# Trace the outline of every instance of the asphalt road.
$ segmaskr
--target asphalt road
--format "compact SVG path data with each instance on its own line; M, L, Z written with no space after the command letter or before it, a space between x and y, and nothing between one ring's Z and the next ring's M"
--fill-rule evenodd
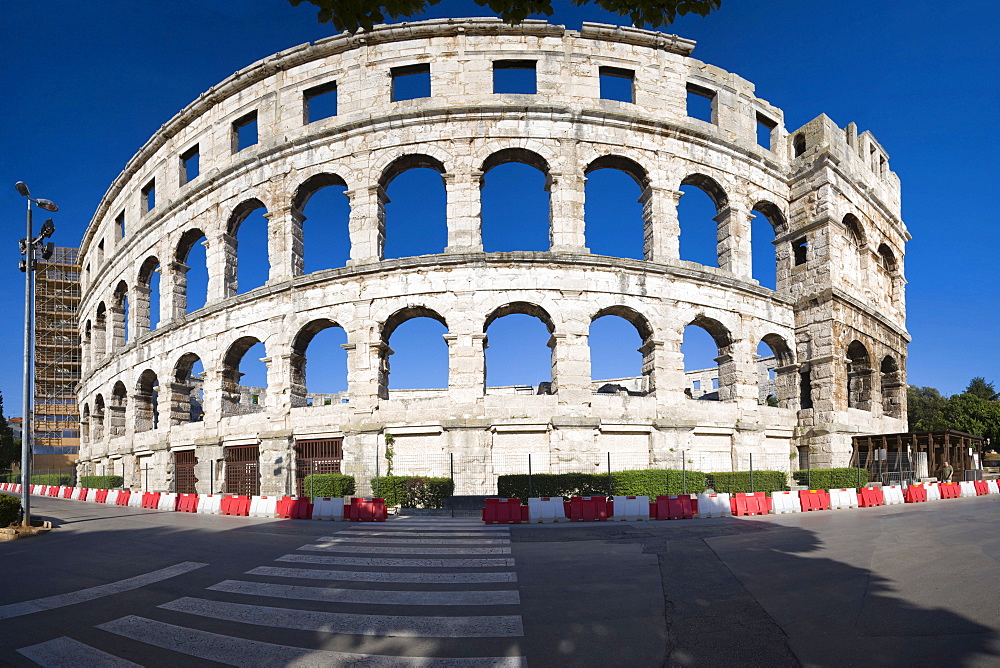
M658 522L485 527L477 521L428 518L395 519L383 524L357 524L190 515L34 497L33 511L58 525L49 535L0 544L0 662L15 665L185 665L695 666L1000 665L998 558L1000 554L1000 496L891 507L752 518Z

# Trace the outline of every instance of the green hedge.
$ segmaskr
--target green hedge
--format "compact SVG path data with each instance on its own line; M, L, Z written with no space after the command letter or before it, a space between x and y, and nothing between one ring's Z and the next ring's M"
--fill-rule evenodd
M529 495L529 478L528 474L503 475L498 478L498 496L509 498L519 498L525 501L530 497L608 496L609 481L607 473L566 473L562 474L532 474ZM703 472L666 469L645 470L611 472L611 495L630 496L651 496L685 493L685 479L687 493L701 493L706 487L707 474Z
M441 477L387 476L372 478L371 484L374 495L384 498L387 506L400 506L404 508L442 508L445 499L452 496L454 491L454 483L452 479Z
M17 496L2 494L0 497L0 527L7 527L18 520L21 510L21 503Z
M781 471L755 470L752 474L748 471L728 472L719 472L709 473L708 486L721 493L741 493L762 492L783 491L788 489L786 473Z
M89 489L115 489L123 487L124 483L124 477L115 475L109 475L105 476L80 476L79 487Z
M31 480L32 484L54 486L72 486L72 476L64 474L46 474L44 475L32 475Z
M7 473L3 474L0 474L0 482L12 483L19 484L21 481L21 477L20 473Z
M355 480L353 476L338 474L314 474L305 476L303 483L303 494L312 497L336 497L353 496L355 492Z
M862 487L869 482L869 472L862 468L833 468L831 469L815 469L794 471L793 476L797 483L801 485L808 485L810 489L826 489L853 488Z

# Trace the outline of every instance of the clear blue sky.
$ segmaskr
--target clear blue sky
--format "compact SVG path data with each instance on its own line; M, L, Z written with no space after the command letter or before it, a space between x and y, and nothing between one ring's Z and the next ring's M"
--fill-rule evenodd
M903 216L913 236L906 256L910 384L935 386L945 393L957 393L976 374L999 382L994 283L998 228L991 197L998 175L995 156L1000 59L994 37L1000 27L1000 8L986 1L816 2L725 0L723 9L707 18L685 17L666 30L698 41L694 56L754 81L758 95L784 110L787 129L794 129L824 112L842 127L852 121L873 133L888 151L903 188ZM62 209L55 217L58 245L77 245L103 193L128 160L159 126L211 85L272 52L329 35L333 29L317 24L312 6L291 7L285 0L180 0L165 2L47 0L6 4L0 22L3 95L0 101L0 216L5 233L0 240L0 285L8 296L8 321L0 330L0 346L9 353L0 375L7 416L20 414L22 274L17 271L17 239L22 235L24 201L13 189L14 181L26 180L35 195L55 200ZM490 328L490 385L544 380L545 354L523 355L517 336L545 337L513 319L507 337ZM595 8L571 8L560 2L550 20L576 29L582 20L628 23ZM405 385L409 361L405 343L420 337L401 329L393 343L393 385ZM484 15L484 10L470 0L446 0L421 18ZM530 182L531 176L513 167L495 174L497 191ZM630 352L595 370L596 378L634 369L636 355ZM395 183L394 201L403 207L409 190L422 188L417 173L411 183ZM306 213L317 220L324 206L335 218L338 203L332 195ZM595 187L615 191L614 173L608 172ZM539 205L528 200L518 217L529 221ZM432 344L441 346L440 330L423 326ZM686 196L692 216L700 216L695 196ZM492 211L486 192L486 216L503 214ZM505 239L486 240L500 250ZM606 338L630 333L609 329ZM697 254L697 243L681 239ZM605 252L630 254L628 247ZM628 207L627 196L614 206Z

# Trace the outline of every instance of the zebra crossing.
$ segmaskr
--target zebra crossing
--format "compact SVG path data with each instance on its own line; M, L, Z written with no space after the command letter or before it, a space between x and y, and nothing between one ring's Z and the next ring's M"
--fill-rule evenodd
M135 651L127 658L116 654L117 638L182 655L232 665L330 665L466 667L512 668L527 665L520 646L524 631L508 526L485 526L472 519L403 518L377 524L347 525L267 564L250 569L240 577L211 584L199 596L186 596L161 604L147 615L127 615L95 626L104 642L95 642L92 636L61 637L17 650L21 655L42 666L137 666Z

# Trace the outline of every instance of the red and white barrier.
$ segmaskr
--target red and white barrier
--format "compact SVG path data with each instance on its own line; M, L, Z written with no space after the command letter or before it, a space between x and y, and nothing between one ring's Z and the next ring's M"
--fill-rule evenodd
M130 496L128 502L128 507L135 508L142 508L143 492L139 491L133 491Z
M284 496L277 499L275 517L286 519L302 519L306 520L311 519L313 505L311 501L308 497L292 497Z
M341 521L345 519L345 497L315 497L313 501L312 519L317 520L324 520Z
M791 491L772 491L771 495L772 503L772 508L771 512L774 514L789 514L802 512L798 494Z
M181 512L196 513L198 508L199 496L196 494L179 494L178 497L176 511Z
M204 514L217 515L221 514L221 505L222 495L214 495L200 494L197 509L197 514Z
M528 498L529 520L530 523L547 523L564 522L569 521L566 512L565 503L562 497L537 497L539 498Z
M732 517L731 500L730 493L715 493L713 494L703 493L697 495L698 505L698 518Z
M156 507L158 510L167 511L176 511L178 499L178 494L174 493L161 493Z
M482 521L487 524L518 524L529 521L528 507L522 505L520 498L487 498L482 513ZM347 517L352 521L382 521L373 519L376 515L375 510L378 499L366 499L352 498Z
M931 483L921 483L921 486L925 488L927 496L927 501L932 501L941 500L940 491L937 484Z
M1000 494L1000 489L996 480L990 480L986 481L987 489L987 494Z
M650 519L650 502L648 496L613 496L613 514L611 519L619 521L641 521ZM529 499L529 518L530 514L531 499ZM561 505L561 497L559 500Z
M885 505L883 493L881 488L875 487L869 487L858 490L859 507L864 508L876 507Z
M829 490L830 500L830 509L846 509L859 507L857 492L856 488L842 488L838 489L833 489Z
M277 497L259 496L252 496L248 514L250 517L266 518L274 518L276 514Z
M815 490L800 490L799 495L801 507L803 512L826 510L830 510L830 495L823 489Z
M961 498L972 497L977 496L974 483L973 481L960 481L959 484L961 490L960 495Z
M85 501L92 502L96 502L98 490L96 489L89 489L87 493Z

